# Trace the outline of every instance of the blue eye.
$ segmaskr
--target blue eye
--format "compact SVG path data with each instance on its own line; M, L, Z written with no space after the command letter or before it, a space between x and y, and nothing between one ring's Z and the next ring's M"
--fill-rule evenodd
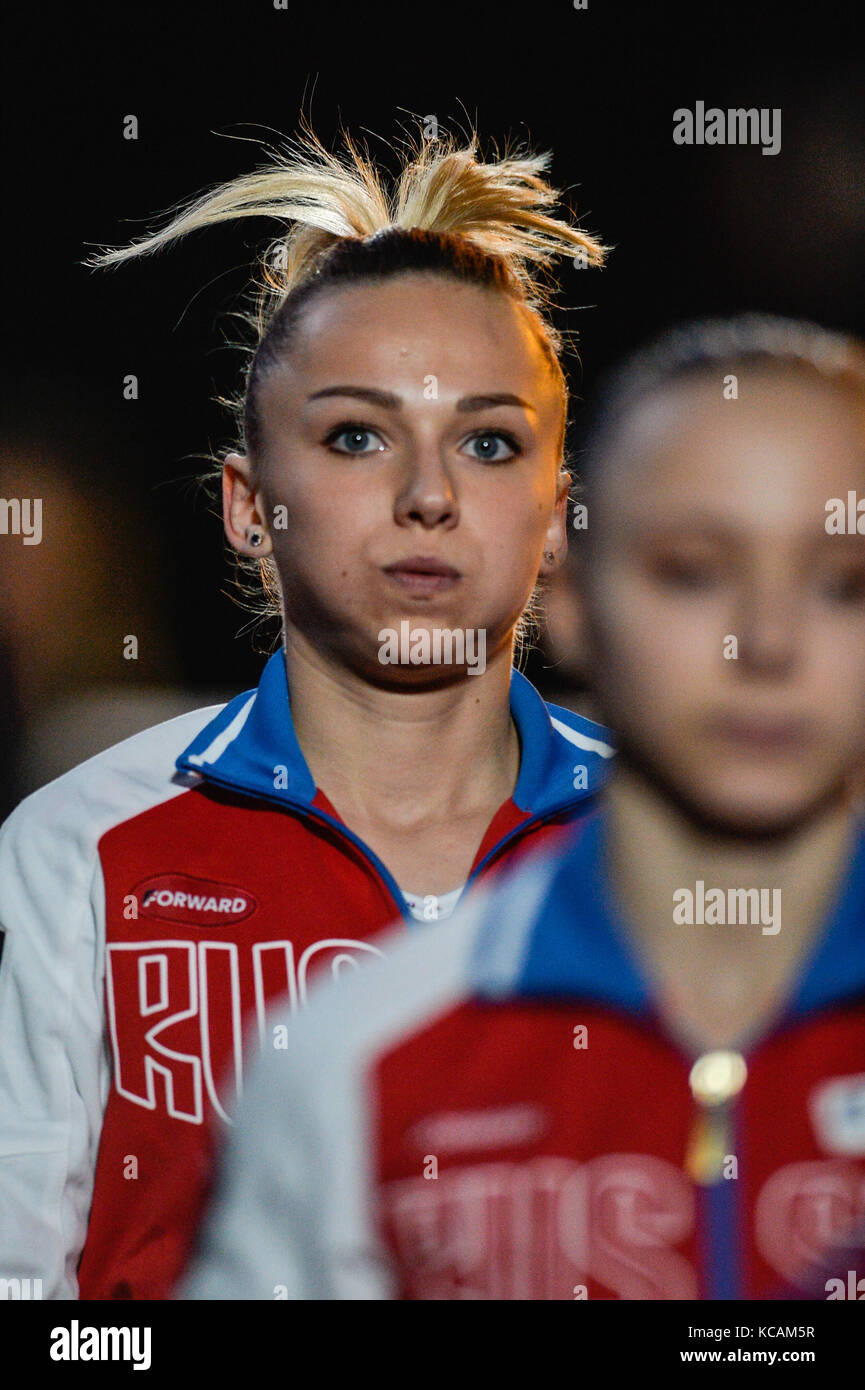
M498 463L506 461L514 457L521 452L519 444L512 436L504 432L496 431L482 431L472 437L468 444L485 446L472 454L474 458L484 462ZM502 443L508 449L509 453L502 453L501 447Z
M385 447L377 433L368 427L359 424L345 423L339 426L328 435L325 443L340 453L354 455L359 455L375 452L382 451ZM336 441L344 438L348 441L346 447L338 447ZM369 440L376 440L379 442L369 447Z
M360 456L375 452L383 451L386 447L377 431L359 422L344 421L329 433L324 442L337 453ZM505 432L487 430L479 432L468 441L469 445L478 445L477 450L472 449L472 456L481 462L498 463L507 461L522 451L516 440Z

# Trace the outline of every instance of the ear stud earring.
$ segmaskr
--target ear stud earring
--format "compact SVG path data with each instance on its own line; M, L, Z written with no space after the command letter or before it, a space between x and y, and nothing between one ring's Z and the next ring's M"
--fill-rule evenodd
M247 540L250 545L254 547L257 547L261 545L263 540L263 536L261 532L257 530L247 531Z

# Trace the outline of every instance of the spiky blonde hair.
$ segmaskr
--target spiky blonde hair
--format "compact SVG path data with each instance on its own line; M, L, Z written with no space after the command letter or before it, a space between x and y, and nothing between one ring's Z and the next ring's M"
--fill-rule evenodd
M367 239L392 228L460 236L486 254L503 260L531 307L545 309L551 293L538 274L558 256L579 254L583 265L602 266L608 248L588 233L550 212L562 197L542 176L551 161L551 152L531 154L519 150L485 163L479 156L479 137L473 131L464 147L446 131L431 139L409 135L399 177L390 189L384 173L345 130L343 156L328 151L304 120L300 136L271 151L271 162L180 205L181 210L162 228L118 248L103 248L85 261L92 267L108 267L155 251L200 228L247 217L267 217L289 224L286 232L270 244L263 257L260 314L261 332L283 299L317 270L326 252L342 239Z
M284 223L284 230L264 249L255 272L252 309L245 316L256 338L242 396L226 402L243 424L244 448L256 466L261 434L256 398L259 381L286 352L303 303L326 284L384 276L412 269L430 269L499 288L526 307L557 381L562 401L562 446L569 394L561 359L565 337L548 317L556 285L550 269L556 257L568 256L581 266L602 266L608 247L564 217L553 214L563 195L543 177L552 155L513 148L487 162L482 158L476 131L463 142L444 130L427 140L420 131L405 140L398 176L392 181L344 129L342 153L329 152L302 117L299 136L267 149L271 162L172 207L166 225L122 247L99 249L84 264L106 268L157 251L200 228L248 217L265 217ZM263 616L279 610L279 582L271 559L251 562L265 593ZM534 595L521 621L520 638L536 621Z

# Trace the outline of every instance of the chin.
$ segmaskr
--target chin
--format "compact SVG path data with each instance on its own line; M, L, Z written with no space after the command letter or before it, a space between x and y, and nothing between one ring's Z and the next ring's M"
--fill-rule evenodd
M701 829L725 839L772 839L783 838L797 832L810 818L812 811L808 806L781 804L775 806L738 801L708 800L704 802L695 797L689 817L699 824Z
M677 767L662 759L657 748L650 751L620 738L620 758L623 765L630 765L675 811L700 832L724 840L780 839L794 834L805 827L843 794L841 783L814 783L790 773L755 773L753 768L719 766L697 751L687 764L680 758Z
M756 789L744 794L742 787L730 788L726 795L724 789L715 786L710 789L696 788L678 794L679 807L701 830L724 839L779 839L791 836L803 829L823 811L834 798L832 788L821 791Z

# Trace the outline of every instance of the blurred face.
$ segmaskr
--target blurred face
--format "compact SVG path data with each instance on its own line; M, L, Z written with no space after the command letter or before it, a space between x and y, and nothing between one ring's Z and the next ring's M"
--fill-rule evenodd
M564 553L567 476L561 472L560 438L562 411L557 385L524 311L507 296L434 275L410 273L389 281L330 290L311 302L285 361L263 383L260 400L264 445L260 468L261 510L280 576L288 633L377 680L420 683L454 675L444 667L381 665L379 633L408 619L412 629L484 629L487 657L512 640L513 629L545 562L544 550Z
M636 409L589 507L590 546L584 578L586 618L604 716L617 732L625 755L699 820L731 833L771 833L793 828L842 791L865 755L865 536L826 534L827 500L865 494L865 419L862 398L831 387L806 370L762 371L741 367L738 400L723 400L719 379L701 379L648 400Z

